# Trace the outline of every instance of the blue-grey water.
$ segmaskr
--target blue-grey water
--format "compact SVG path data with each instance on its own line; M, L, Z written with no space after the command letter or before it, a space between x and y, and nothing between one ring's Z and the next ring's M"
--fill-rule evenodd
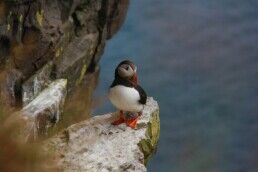
M131 0L128 16L120 32L116 35L108 43L101 61L101 72L100 81L96 96L104 96L113 78L114 67L124 58L129 57L138 65L140 83L150 96L154 97L160 105L161 125L161 135L157 153L148 165L148 171L155 172L258 172L258 166L258 0L164 0L160 1L150 0ZM103 113L114 110L108 100L94 112Z

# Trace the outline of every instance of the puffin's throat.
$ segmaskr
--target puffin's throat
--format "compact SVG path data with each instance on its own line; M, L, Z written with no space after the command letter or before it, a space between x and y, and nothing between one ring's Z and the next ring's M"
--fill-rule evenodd
M134 74L130 80L132 81L130 82L133 82L136 86L138 83L138 79L137 74Z

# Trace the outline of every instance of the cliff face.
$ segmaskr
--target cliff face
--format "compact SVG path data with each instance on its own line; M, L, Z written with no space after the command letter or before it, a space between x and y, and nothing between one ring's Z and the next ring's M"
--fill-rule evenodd
M98 63L103 52L106 40L112 37L119 29L125 18L129 2L126 0L67 0L63 1L55 0L4 0L0 2L0 53L1 85L1 96L7 106L20 108L31 107L31 103L41 95L41 101L46 101L53 97L49 96L42 100L42 92L54 83L59 79L65 79L67 82L64 89L67 93L66 104L75 99L74 96L79 97L84 104L89 104L90 98L98 77ZM44 107L45 111L36 111L37 107L30 109L34 109L34 115L31 115L31 110L28 116L35 116L33 120L41 120L41 125L46 124L50 121L47 111L51 111L54 115L53 119L59 119L59 113L60 109L55 109L53 105L48 104L49 107ZM82 87L84 95L82 98L77 94L79 87ZM67 111L73 107L67 105ZM83 112L77 106L79 113ZM42 106L37 102L37 106Z
M63 171L72 172L83 171L100 172L115 171L119 172L124 171L146 171L146 164L156 149L159 137L160 128L159 109L157 102L151 98L148 98L147 103L144 109L143 113L138 122L137 128L134 130L124 124L117 126L110 125L117 117L117 114L108 114L94 117L89 120L75 124L69 127L62 132L46 141L43 147L47 150L53 150L57 155L54 159L56 165Z
M46 151L53 150L55 157L52 161L63 171L146 171L145 165L156 149L159 137L160 124L158 103L151 98L148 98L147 104L140 119L136 131L123 124L118 126L112 126L111 122L117 117L116 113L97 116L85 121L81 121L90 113L90 104L92 93L97 82L99 69L98 63L103 52L106 40L111 38L120 28L126 16L129 0L2 0L0 4L0 72L1 98L0 105L4 104L9 108L16 107L19 111L15 114L22 123L21 135L22 141L28 142L49 134L49 128L54 130L58 127L65 128L62 132L45 141L43 147ZM58 121L66 122L66 124L55 125Z
M27 81L39 70L46 65L50 66L43 74L45 80L61 78L68 79L68 92L70 93L76 85L80 84L85 75L94 72L103 51L106 39L111 38L114 33L119 29L125 17L128 5L128 0L69 0L65 1L53 0L49 1L33 0L5 0L0 2L0 56L1 68L6 68L6 78L2 88L9 105L14 106L22 104L23 85L28 85ZM31 92L27 94L33 94L29 89L25 90ZM37 90L35 95L41 90ZM31 90L33 86L29 86Z

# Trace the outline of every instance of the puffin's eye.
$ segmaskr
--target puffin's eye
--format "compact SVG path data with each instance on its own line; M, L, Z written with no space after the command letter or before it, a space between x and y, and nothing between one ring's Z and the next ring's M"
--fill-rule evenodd
M129 66L125 66L127 67L124 69L129 70Z

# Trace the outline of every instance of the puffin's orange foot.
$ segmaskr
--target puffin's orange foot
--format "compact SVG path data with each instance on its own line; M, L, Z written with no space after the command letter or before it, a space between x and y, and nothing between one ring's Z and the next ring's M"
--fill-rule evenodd
M135 129L137 125L138 117L136 118L130 119L126 121L127 126L132 127L130 128Z
M119 119L114 121L113 123L112 121L112 125L117 125L121 124L125 122L125 117L124 119L123 111L120 111L120 118Z

